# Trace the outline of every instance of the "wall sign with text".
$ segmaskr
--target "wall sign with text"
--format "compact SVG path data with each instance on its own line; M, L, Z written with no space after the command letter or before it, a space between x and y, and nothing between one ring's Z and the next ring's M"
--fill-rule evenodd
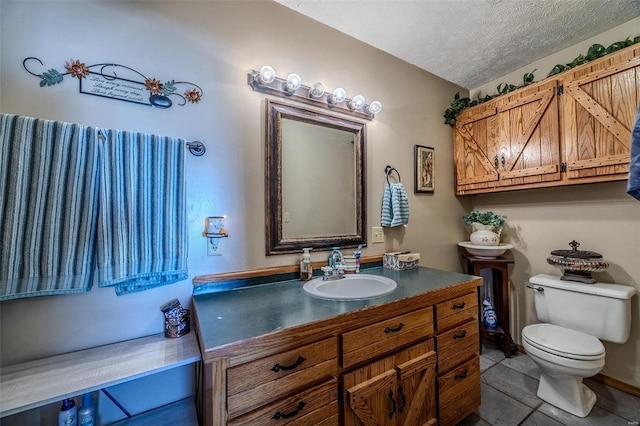
M35 57L28 57L23 60L23 67L30 74L40 78L40 87L51 86L61 83L66 75L79 79L79 89L80 93L161 108L170 108L173 104L172 97L180 107L189 103L196 104L202 99L203 93L202 89L196 84L184 81L169 80L164 83L154 78L149 78L132 68L122 65L110 63L87 66L79 60L71 60L65 63L66 72L62 73L52 68L41 73L37 73L28 68L36 61L43 67L43 62Z

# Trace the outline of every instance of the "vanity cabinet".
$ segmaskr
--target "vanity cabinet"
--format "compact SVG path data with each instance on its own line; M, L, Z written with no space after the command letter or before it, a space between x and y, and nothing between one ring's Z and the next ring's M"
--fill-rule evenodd
M359 301L327 301L305 294L297 280L235 291L195 296L193 306L204 362L203 385L204 393L203 424L208 426L273 425L419 425L452 424L449 419L461 419L472 413L480 403L477 296L477 288L483 281L477 277L421 268L411 271L388 271L378 267L379 273L391 276L398 281L398 288L391 295ZM236 325L236 329L227 328L225 321ZM272 325L264 323L276 319Z
M465 110L458 115L453 132L454 157L457 195L461 195L627 179L630 148L631 130L640 98L640 46L631 46L622 50Z

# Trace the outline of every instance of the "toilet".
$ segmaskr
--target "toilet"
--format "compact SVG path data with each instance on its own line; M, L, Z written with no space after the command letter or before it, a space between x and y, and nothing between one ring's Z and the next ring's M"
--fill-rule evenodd
M635 288L623 285L602 283L587 284L563 280L559 277L543 274L530 277L530 286L533 290L537 318L543 323L528 325L522 331L522 342L526 352L542 371L537 394L539 398L559 408L579 417L586 417L596 402L596 394L582 383L583 378L591 377L599 373L605 365L605 349L601 340L617 343L625 343L629 337L631 321L631 310L630 299L636 292Z

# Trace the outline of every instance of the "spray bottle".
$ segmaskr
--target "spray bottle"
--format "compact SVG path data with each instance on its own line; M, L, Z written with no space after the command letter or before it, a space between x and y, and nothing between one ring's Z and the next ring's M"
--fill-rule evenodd
M312 248L303 248L303 258L300 264L300 280L307 281L311 279L312 277L313 270L309 252Z

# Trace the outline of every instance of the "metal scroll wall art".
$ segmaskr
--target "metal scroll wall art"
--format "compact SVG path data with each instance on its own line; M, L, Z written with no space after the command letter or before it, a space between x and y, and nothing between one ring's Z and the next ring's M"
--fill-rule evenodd
M78 79L80 93L161 108L170 108L173 104L172 97L180 107L188 103L195 104L202 100L203 90L197 85L191 82L170 80L163 83L155 78L150 78L131 68L123 65L111 63L87 65L79 60L71 60L65 63L66 72L62 73L52 68L41 73L33 72L33 61L44 67L43 61L35 57L28 57L23 60L23 68L32 75L40 78L40 87L51 86L61 83L66 75Z

